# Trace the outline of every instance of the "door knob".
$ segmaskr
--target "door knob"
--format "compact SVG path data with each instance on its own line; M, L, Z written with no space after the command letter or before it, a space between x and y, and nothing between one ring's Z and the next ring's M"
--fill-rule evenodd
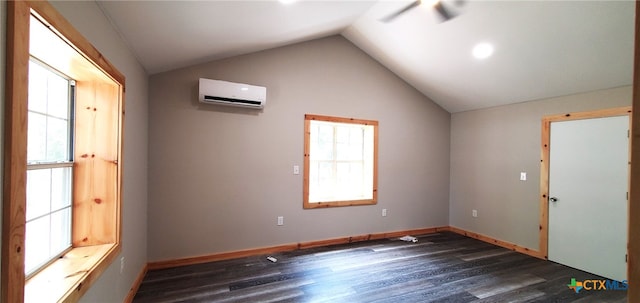
M548 200L551 202L556 202L559 200L555 197L552 197Z

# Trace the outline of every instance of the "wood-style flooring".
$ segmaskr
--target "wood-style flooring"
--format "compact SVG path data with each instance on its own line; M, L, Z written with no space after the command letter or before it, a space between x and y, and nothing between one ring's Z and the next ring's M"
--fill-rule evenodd
M457 234L448 232L419 236L418 243L405 242L395 239L371 241L317 248L274 254L277 263L270 262L264 255L165 269L148 271L134 299L135 303L152 302L484 302L612 302L619 303L626 302L626 290L582 290L578 293L568 288L572 278L580 281L604 278L552 262L538 259Z

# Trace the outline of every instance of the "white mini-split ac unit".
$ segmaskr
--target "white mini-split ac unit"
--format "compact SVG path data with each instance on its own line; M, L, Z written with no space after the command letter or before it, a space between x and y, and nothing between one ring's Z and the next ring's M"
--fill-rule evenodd
M252 85L200 78L199 81L199 102L209 104L215 104L259 109L263 108L266 103L266 88Z

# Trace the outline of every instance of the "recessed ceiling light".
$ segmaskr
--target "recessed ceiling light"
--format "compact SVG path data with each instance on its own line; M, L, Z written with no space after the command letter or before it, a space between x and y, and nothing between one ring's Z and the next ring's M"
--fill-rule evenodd
M247 91L250 89L247 87L242 87L241 90L243 91Z
M298 0L280 0L278 1L284 4L290 4L295 2Z
M494 48L492 44L488 43L480 43L475 46L474 47L472 53L475 58L480 59L485 59L489 57L493 54L494 50Z

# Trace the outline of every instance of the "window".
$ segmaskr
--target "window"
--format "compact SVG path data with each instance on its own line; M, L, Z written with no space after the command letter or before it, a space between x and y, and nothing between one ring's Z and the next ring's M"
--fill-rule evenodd
M27 194L25 245L25 272L28 276L71 247L71 215L73 159L72 150L72 107L74 82L56 71L32 59L29 64L29 82L27 148Z
M316 208L337 206L368 205L377 204L377 121L310 115L305 115L304 175L303 204L304 208Z
M125 77L46 1L11 1L6 3L7 15L5 120L4 169L2 259L0 302L76 302L113 262L121 250L121 218L122 142Z

